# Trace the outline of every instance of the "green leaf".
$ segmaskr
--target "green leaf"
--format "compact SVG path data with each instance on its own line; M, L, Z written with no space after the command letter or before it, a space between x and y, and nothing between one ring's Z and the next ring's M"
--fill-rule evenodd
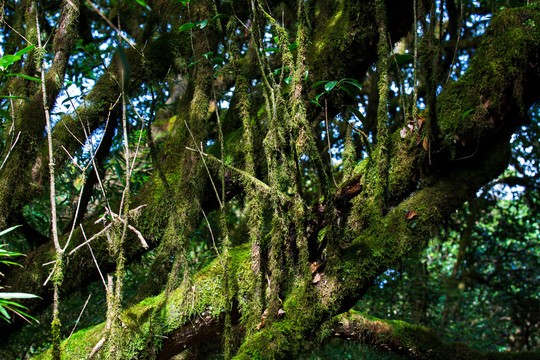
M463 113L462 119L463 118L464 120L466 116L473 111L474 111L474 109L470 109L466 111Z
M1 58L0 59L0 67L4 68L5 69L6 68L15 62L21 59L21 57L20 56L8 54L9 55L5 55Z
M0 292L0 299L15 299L15 298L19 299L26 298L24 299L33 298L39 298L39 296L33 294L25 293L12 293L8 292L6 293Z
M295 43L289 45L289 50L291 50L291 51L297 48L298 47L298 43L297 42L293 42Z
M41 79L37 78L22 74L18 73L8 73L10 74L6 74L6 76L14 76L23 78L29 80L39 82L41 82Z
M400 54L395 56L396 61L399 66L402 66L406 64L411 63L414 58L413 55L409 54Z
M17 99L24 100L28 102L30 101L29 98L26 97L14 96L0 95L0 98L13 99Z
M359 120L364 121L365 119L364 115L356 108L352 106L348 105L347 104L347 109L349 109Z
M336 81L332 81L327 83L326 83L324 87L325 91L329 92L330 91L335 87L338 82Z
M17 225L12 227L11 227L0 232L0 236L6 235L5 234L10 232L19 227L23 225Z
M135 0L136 2L148 10L152 10L151 9L143 0Z
M192 62L186 67L189 68L194 65L200 62L202 60L197 60L199 61Z
M355 87L358 89L361 89L362 87L362 85L355 79L349 78L345 78L347 79L342 79L343 83L345 83Z
M340 89L346 92L351 98L355 98L358 93L358 89L356 87L346 84L340 86Z
M315 83L312 86L312 88L315 88L322 84L328 83L330 81L319 81Z
M22 265L18 263L10 261L4 260L0 260L0 263L8 265L14 265L22 267Z
M292 76L290 76L284 79L284 80L286 84L290 84L291 80L292 80Z
M322 108L323 109L325 108L320 104L317 102L313 100L310 100L308 101Z
M267 48L263 50L265 51L263 52L267 52L271 53L275 52L279 52L282 51L278 48Z
M0 116L1 116L9 120L9 121L13 121L12 120L11 116L9 112L2 109L0 109Z
M9 322L10 317L9 313L5 310L4 306L0 305L0 312L1 314L4 318L5 319Z
M15 302L8 301L4 300L0 300L0 307L5 308L12 311L22 317L27 321L29 320L27 318L31 319L39 323L39 321L33 317L26 313L18 309L15 309L7 305L15 306L20 308L27 309L26 307ZM9 318L9 313L8 315L8 320Z
M318 105L318 101L320 97L326 93L327 92L322 92L324 93L320 93L320 94L316 96L315 100Z
M71 100L76 99L80 96L68 96L70 97L66 97L61 103L62 104L64 104L68 102L71 104Z
M186 23L184 24L179 28L179 32L184 32L182 31L188 30L197 26L193 23Z
M210 23L220 18L226 18L229 16L225 14L218 14L214 16L210 21Z
M282 68L277 68L277 69L273 71L273 75L278 75L282 73L283 71L287 71L290 69L287 67L280 67Z
M219 56L216 57L211 60L216 64L221 65L225 62L225 59Z
M21 308L27 309L26 307L16 302L9 300L1 299L0 297L0 304L1 304L7 308L11 310L14 310L9 306L13 306Z
M19 51L14 55L19 57L19 60L22 56L23 55L28 52L35 48L35 45L29 45L29 46Z
M200 29L204 29L207 25L208 24L208 20L201 20L203 21L199 21L195 22L195 25L199 27Z

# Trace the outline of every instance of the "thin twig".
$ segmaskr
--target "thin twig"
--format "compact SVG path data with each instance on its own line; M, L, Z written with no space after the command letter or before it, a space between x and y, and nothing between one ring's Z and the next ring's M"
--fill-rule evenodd
M65 251L68 247L73 235L76 224L76 220L78 216L80 209L82 196L84 189L84 188L86 181L85 171L83 169L82 174L82 183L80 191L77 202L77 204L73 220L73 223L67 240L63 250Z
M122 33L102 12L89 0L86 1L90 4L90 5L111 28L113 28L118 35L120 37L124 40L136 51L142 56L142 55L139 50L136 49L135 44L124 35Z
M142 246L147 250L149 249L149 247L143 236L141 232L136 229L136 228L129 224L128 223L127 227L131 230L136 234L140 241Z
M445 83L445 87L446 85L450 79L452 74L453 68L458 51L459 47L459 43L461 36L462 29L460 28L459 30L455 48L451 64L449 69L449 73L446 81ZM461 27L463 20L463 4L461 4L460 9L460 13L459 24Z
M107 287L103 275L99 267L98 263L96 259L89 243L89 241L86 241L86 246L87 244L92 257L100 276L105 287L106 289ZM82 224L80 224L81 231L85 240L87 239L86 236L86 235L82 226Z
M67 344L72 336L78 324L79 323L83 313L90 299L92 294L89 294L89 295L79 315L67 340L66 343Z
M21 131L19 131L16 138L14 142L11 146L8 152L1 165L0 166L0 171L4 166L4 165L12 151L14 147L18 141L19 137L20 137Z
M141 125L139 137L131 166L131 171L133 171L135 164L136 159L137 159L140 148L145 121L144 120L140 115L136 107L133 103L131 99L130 98L128 99L133 108L133 109L140 120L141 121Z
M30 44L32 44L27 38L11 26L9 24L7 21L4 21L3 24L4 25L8 26L10 29L11 30L18 35L26 42Z
M88 131L83 122L81 114L79 114L68 91L69 90L65 89L67 95L73 107L82 127L85 137L86 142L90 143L90 157L93 168L97 178L100 189L105 200L107 210L112 212L103 184L101 177L99 173L95 159L94 152L94 144L91 136L89 135L90 131L90 127L87 122ZM107 117L105 125L105 129L107 129L110 118L110 112L112 107L113 109L119 99L119 97L114 104L110 108ZM78 141L83 145L71 132L67 127L67 126L64 122L64 125L70 134ZM100 139L97 149L101 146L102 139Z
M43 67L43 59L41 59L39 65L39 70L41 73L41 84L43 108L45 114L48 148L49 162L50 192L51 214L51 229L53 241L57 254L61 256L63 254L63 250L59 243L57 227L56 197L55 190L55 180L53 152L52 133L52 129L47 96L45 78L45 70ZM38 18L36 12L36 26L38 34L38 46L40 49L42 45Z
M62 148L69 157L70 157L72 164L76 166L82 172L86 171L85 170L85 168L84 168L78 164L76 158L72 156L69 152L65 147L66 146L62 145Z
M414 55L413 78L413 99L412 114L415 125L418 125L418 118L417 120L418 112L417 108L418 106L418 67L417 69L418 63L418 30L417 7L417 0L414 0L413 8L414 18Z
M223 206L220 197L209 170L203 155L202 154L202 149L199 149L193 134L190 129L185 119L184 118L184 122L196 147L197 147L197 151L200 155L208 174L210 180L216 195L219 204L221 209Z
M292 200L285 194L278 190L273 189L266 183L245 171L228 164L223 164L226 168L235 172L239 174L244 180L248 180L254 184L256 188L267 193L275 193L279 197L282 202L288 202ZM223 162L212 155L201 151L197 149L193 149L188 147L184 147L188 150L195 152L200 153L201 156L204 156L213 161L221 163Z
M74 253L80 248L89 243L98 237L106 233L109 228L112 227L113 223L111 223L107 225L106 224L105 228L100 231L94 235L92 237L76 247L67 254L71 256Z
M213 246L218 256L220 264L221 264L222 268L224 268L224 266L219 252L216 245L215 240L212 229L205 213L203 209L201 208L202 213L206 221L212 240Z
M54 261L54 266L50 273L43 284L43 286L46 286L49 280L50 280L56 269L57 263L58 262Z

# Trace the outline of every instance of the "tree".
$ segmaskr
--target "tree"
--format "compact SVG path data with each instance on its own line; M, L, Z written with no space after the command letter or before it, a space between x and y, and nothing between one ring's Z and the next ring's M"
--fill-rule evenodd
M83 2L68 0L37 3L4 4L4 54L14 54L32 44L36 48L5 66L2 150L5 162L0 174L0 228L17 225L22 240L30 249L23 269L6 272L5 286L42 297L27 306L36 312L53 303L52 348L44 357L168 358L187 349L200 358L216 351L226 358L294 358L310 343L335 334L421 358L491 358L464 345L441 342L428 328L373 318L347 311L364 296L377 277L425 246L454 212L509 165L511 135L529 123L528 110L539 100L540 9L524 2L396 0L350 1L169 1ZM105 322L63 340L59 308L76 290L98 279L106 290L107 313ZM133 298L124 294L130 278L125 267L151 251L153 260ZM205 243L216 257L196 270L190 249Z

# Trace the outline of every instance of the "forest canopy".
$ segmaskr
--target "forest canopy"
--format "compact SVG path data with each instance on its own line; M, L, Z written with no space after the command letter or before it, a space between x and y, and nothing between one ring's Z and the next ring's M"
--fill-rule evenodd
M232 359L406 358L423 359L535 359L540 355L539 190L540 8L536 2L512 0L297 0L205 0L45 1L17 0L0 4L0 259L0 300L1 356L7 359Z

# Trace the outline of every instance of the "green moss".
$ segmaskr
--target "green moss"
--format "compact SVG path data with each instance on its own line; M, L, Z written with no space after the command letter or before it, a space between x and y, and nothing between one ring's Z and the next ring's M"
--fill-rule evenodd
M518 116L523 116L527 109L523 105L523 90L520 85L524 79L529 53L538 46L540 39L540 32L537 26L531 28L523 25L524 19L533 19L537 24L540 19L540 15L531 7L502 11L493 19L476 56L472 59L469 70L457 82L447 85L438 98L437 109L437 117L441 132L441 140L445 146L468 145L499 126L497 122L503 115L509 104L513 104Z
M143 351L159 346L159 336L164 335L180 327L198 314L209 312L213 316L217 316L223 312L227 301L223 293L223 270L218 258L214 262L198 273L191 286L179 288L169 293L163 293L157 296L148 298L136 305L129 308L122 313L121 319L124 326L120 353L121 359L130 359L140 357ZM94 327L82 330L74 334L69 341L64 340L62 344L62 359L86 359L91 350L103 336L104 323ZM231 272L228 276L239 278L238 283L242 284L237 292L243 296L250 296L246 291L248 289L246 280L250 272L250 257L249 244L231 249L229 267ZM50 359L51 350L41 354L36 359Z

